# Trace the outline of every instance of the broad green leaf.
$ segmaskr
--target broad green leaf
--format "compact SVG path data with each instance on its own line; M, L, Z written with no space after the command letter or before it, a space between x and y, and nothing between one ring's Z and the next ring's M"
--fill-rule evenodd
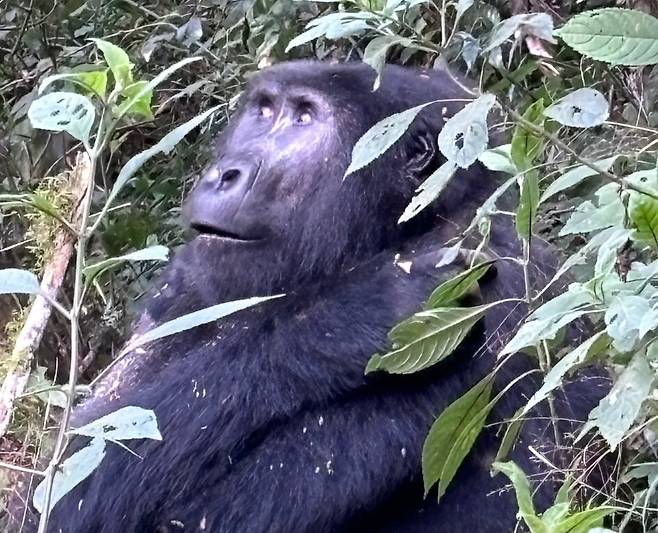
M577 165L566 172L552 182L545 190L540 199L540 204L556 194L578 184L587 178L595 175L598 173L587 165ZM595 161L595 165L605 171L609 171L616 160L618 156L615 155L606 159Z
M156 245L147 248L116 257L109 258L90 265L86 266L83 271L84 276L89 280L95 278L98 274L126 261L167 261L169 251L167 247L160 245Z
M606 349L610 342L610 340L603 332L599 332L588 339L558 361L550 370L546 375L543 383L539 390L533 395L519 414L519 416L523 416L539 403L548 397L550 393L561 385L563 377L569 372L581 365L590 358Z
M433 424L423 446L422 457L422 469L425 492L427 494L433 485L440 481L438 498L443 495L459 466L477 438L494 403L490 401L493 380L489 375L448 406L440 415Z
M636 193L631 193L628 204L628 214L636 230L633 238L649 243L658 249L658 200L644 194Z
M126 52L119 47L107 41L100 39L91 39L102 52L106 62L114 77L116 88L121 89L125 88L133 82L132 71L132 65Z
M25 391L25 394L35 394L44 404L48 404L56 406L60 408L66 408L67 396L65 392L51 380L46 377L47 368L43 366L38 366L30 373Z
M151 109L151 102L153 94L153 89L144 90L147 85L147 81L139 81L124 88L120 94L126 99L117 107L117 115L121 116L128 114L138 115L147 120L151 120L153 116Z
M22 294L38 294L40 291L40 286L38 278L31 272L26 270L13 268L0 269L0 294L9 294L13 293Z
M72 455L63 462L60 469L55 474L50 503L50 509L76 486L90 475L102 461L105 455L106 441L100 438L94 438L88 445ZM39 513L43 513L46 503L46 481L44 478L36 488L33 497L33 505Z
M613 339L613 345L619 352L630 352L643 337L658 326L658 311L646 297L633 294L619 294L612 297L604 316L607 334Z
M497 23L491 31L483 52L489 52L505 43L507 40L518 32L525 35L532 35L548 42L554 43L553 32L553 21L551 15L544 13L518 14Z
M43 80L38 89L38 94L42 94L48 86L57 81L66 81L77 84L85 88L87 87L102 97L105 96L107 84L107 68L100 70L71 72L49 76Z
M132 157L124 166L120 171L101 213L99 219L103 217L107 212L112 202L123 187L148 160L160 153L168 155L183 138L192 130L203 122L221 106L216 106L193 118L176 128L167 134L154 146Z
M135 406L126 406L93 421L77 429L71 429L70 433L113 441L140 439L162 440L162 436L158 428L156 417L154 411Z
M146 332L139 336L123 349L121 353L124 354L137 348L153 341L215 321L229 315L269 300L280 298L285 295L273 295L275 296L258 297L254 297L222 303L183 315L175 319L166 322Z
M85 143L89 141L89 136L95 117L95 108L91 101L85 96L69 92L53 92L37 99L33 102L28 111L28 116L34 128L60 132L65 131L75 138Z
M485 151L477 158L487 169L497 172L502 172L513 175L518 174L519 170L514 164L511 158L510 152L511 148L511 144L507 144L492 148Z
M353 148L351 162L345 173L344 178L369 164L388 150L406 131L421 110L435 102L431 101L385 118L377 123L364 134L357 142Z
M487 117L489 112L496 102L495 96L490 94L483 94L479 98L468 104L448 120L439 133L438 140L439 149L446 158L462 168L466 168L473 164L482 153L486 150L488 142L488 134Z
M453 352L471 329L484 315L487 311L498 303L494 303L470 308L450 307L445 307L419 312L394 327L389 333L389 338L392 344L392 351L382 355L374 354L366 366L366 373L374 372L379 370L394 374L403 374L416 372L435 364Z
M439 197L440 194L453 176L456 170L455 164L450 161L447 161L436 170L418 187L416 195L412 199L399 219L397 223L402 223L407 221L414 217Z
M453 304L463 296L469 292L473 286L487 272L489 268L495 261L489 261L477 264L453 278L443 283L432 292L425 305L425 309L430 309Z
M521 239L530 240L532 235L539 204L539 193L538 172L531 170L519 175L519 181L520 193L519 202L516 214L515 223L517 233Z
M382 35L371 40L365 48L362 61L370 66L376 71L377 75L373 88L375 91L379 88L382 72L386 59L387 53L392 46L399 45L407 47L413 43L410 39L396 35Z
M514 130L511 143L510 155L515 167L520 170L524 171L532 167L535 160L539 154L543 147L543 138L537 134L524 128L522 124L517 124ZM543 100L538 100L531 104L526 110L523 115L526 120L539 127L543 127L545 117L543 113L544 109Z
M643 403L652 390L655 374L648 363L644 353L639 352L633 358L616 381L607 396L602 399L597 407L592 410L579 438L593 428L598 427L600 432L612 450L616 449L628 432L640 412Z
M578 233L587 233L612 227L623 227L626 210L619 196L619 186L614 183L610 183L601 187L596 193L598 206L595 206L591 201L587 200L580 204L572 214L558 235L562 236Z
M566 126L585 128L597 126L603 123L609 117L609 106L605 96L598 91L590 88L581 88L570 93L549 106L544 112L546 116Z
M535 509L530 488L530 484L524 472L513 462L508 462L504 463L493 463L492 468L496 471L503 472L511 481L515 491L520 516L524 521L532 533L550 533L537 515Z
M565 25L555 32L565 43L583 55L593 59L613 64L628 65L646 65L658 63L658 19L638 10L611 8L586 11L570 18Z
M557 525L554 531L556 533L598 533L613 532L597 526L603 526L603 521L605 517L611 514L615 511L615 507L609 507L602 506L584 510L567 517Z

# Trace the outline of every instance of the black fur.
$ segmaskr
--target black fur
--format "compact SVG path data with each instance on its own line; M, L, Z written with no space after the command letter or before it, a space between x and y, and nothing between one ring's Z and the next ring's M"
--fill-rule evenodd
M436 205L406 226L396 222L420 182L440 163L435 139L444 119L459 110L469 93L445 73L386 67L379 91L372 93L374 73L368 66L299 62L276 66L253 77L244 95L241 110L219 142L217 170L220 174L229 166L255 178L238 198L203 179L188 206L193 224L262 240L242 243L201 234L182 249L160 279L135 332L209 304L251 296L285 293L285 297L158 342L121 362L74 415L77 426L128 404L155 410L164 440L128 443L138 457L111 443L100 468L54 507L50 530L67 532L198 531L223 532L389 531L496 532L513 531L517 504L502 475L491 479L489 468L499 442L494 425L483 434L439 505L434 494L423 500L420 460L422 443L435 416L493 368L495 347L525 313L509 306L491 313L451 357L425 372L412 376L363 375L369 356L387 349L387 330L418 309L439 281L457 272L458 264L435 269L440 246L468 223L477 208L499 183L479 166L458 174ZM393 113L436 99L446 100L423 111L401 141L376 162L342 181L355 141L376 122ZM261 135L254 107L271 106L277 115L277 100L292 95L311 96L320 129L284 129L282 134ZM532 476L547 469L531 459L527 444L549 451L554 447L552 429L541 417L549 414L543 406L534 413L540 417L527 423L511 457ZM523 295L523 273L510 262L500 262L496 276L481 287L484 300ZM555 399L564 418L581 419L603 393L597 381L576 384L567 399ZM521 381L494 409L490 422L510 416L534 390L539 379L536 374ZM503 220L495 222L490 252L502 256L518 256L513 228ZM540 283L554 270L555 258L545 244L535 244L535 282ZM499 374L498 389L533 366L524 356L517 356ZM551 481L541 484L534 496L539 509L550 505L556 488ZM279 152L288 136L313 135L284 158ZM414 263L409 275L396 263L396 253Z

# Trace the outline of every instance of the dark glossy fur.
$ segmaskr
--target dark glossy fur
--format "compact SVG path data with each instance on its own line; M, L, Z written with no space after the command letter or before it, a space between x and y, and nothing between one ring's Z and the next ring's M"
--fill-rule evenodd
M498 185L492 176L477 166L456 176L437 204L408 226L395 223L420 182L439 164L438 152L421 171L410 170L410 162L425 145L418 139L429 139L436 151L436 136L443 121L463 104L456 102L438 103L422 113L401 141L375 163L342 182L354 142L379 119L426 101L469 97L446 73L387 67L379 91L371 92L375 73L363 64L337 65L302 62L277 66L257 75L249 87L274 86L284 92L307 87L325 95L333 111L336 125L333 138L315 150L332 156L325 164L311 156L268 170L263 179L276 180L286 172L312 185L296 206L282 235L268 243L230 245L202 235L183 247L166 270L146 306L136 332L194 309L237 298L284 292L285 297L154 344L144 354L132 354L103 381L93 397L75 411L77 425L130 404L155 410L164 440L128 443L138 457L111 443L99 469L53 508L50 531L73 532L136 532L187 531L237 532L421 531L497 533L514 530L516 507L513 491L500 491L507 483L503 476L490 477L489 468L499 443L495 424L482 435L439 505L434 492L424 500L420 464L422 442L437 415L494 367L493 351L523 316L524 309L500 308L490 314L451 357L425 372L411 376L363 375L369 356L387 349L387 330L418 309L434 286L459 270L459 264L435 269L439 246L470 221L475 209ZM546 467L531 459L528 443L550 454L554 444L543 405L526 425L511 457L539 482ZM581 420L604 392L597 379L575 383L567 395L556 398L560 416ZM484 300L523 295L523 275L511 262L500 262L496 275L480 285ZM511 415L537 387L537 374L524 379L495 407L488 421L493 423ZM490 252L502 256L518 256L513 227L502 219L495 222ZM535 283L541 284L557 262L545 244L535 243ZM517 356L499 373L498 389L533 366L525 356ZM249 116L238 114L218 145L220 159L236 148L235 124ZM550 505L556 485L549 480L539 486L534 499L540 509ZM414 262L410 275L394 263L397 252Z

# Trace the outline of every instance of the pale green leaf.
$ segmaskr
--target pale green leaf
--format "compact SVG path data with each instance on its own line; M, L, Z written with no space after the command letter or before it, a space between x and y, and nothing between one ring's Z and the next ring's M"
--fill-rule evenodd
M600 125L609 117L609 107L605 96L598 91L590 88L581 88L572 92L550 105L544 112L546 116L566 126L584 128L588 128Z
M513 175L517 175L519 171L512 161L510 153L511 148L511 144L507 144L492 148L485 151L477 158L486 168L495 172L502 172Z
M150 120L154 117L151 108L151 102L153 94L153 89L143 90L148 85L146 81L139 81L127 86L121 91L121 95L125 98L122 103L118 106L116 114L122 116L126 114L130 114L139 116L146 120Z
M501 472L509 478L515 490L517 502L519 510L519 514L532 533L551 533L544 525L536 513L530 488L530 484L524 472L513 462L508 462L504 463L494 463L492 466L493 470Z
M114 77L116 87L121 89L129 85L133 82L132 71L132 65L126 52L119 47L107 41L100 39L91 39L102 52L106 62Z
M27 270L12 268L0 269L0 294L8 294L12 293L23 294L38 294L40 291L40 286L38 278L31 272Z
M490 94L484 94L468 104L448 120L441 130L438 137L438 144L441 152L447 159L462 168L468 168L486 150L488 142L488 134L487 117L489 112L496 102L495 96Z
M418 187L416 195L412 199L399 219L397 223L402 223L407 221L414 217L438 198L440 194L454 175L456 170L455 164L450 161L447 161L436 170Z
M546 188L540 199L540 204L556 194L580 183L585 179L592 176L597 175L597 172L588 166L584 165L578 165L573 167L556 179ZM603 171L609 171L616 160L618 156L617 155L605 159L596 161L593 163Z
M105 455L106 441L100 438L94 438L89 444L66 459L62 464L60 468L55 474L51 496L50 505L50 509L76 486L90 475L102 461ZM33 497L33 504L35 508L39 513L43 513L46 503L46 481L44 478L36 488Z
M423 445L422 458L422 466L423 480L426 494L434 484L440 481L439 498L444 494L457 469L472 446L484 423L493 405L490 401L493 380L489 375L448 406L443 411L433 424Z
M527 129L522 124L517 124L513 132L510 151L510 156L516 168L522 171L525 171L532 167L544 144L543 137ZM543 100L537 100L529 106L523 114L523 118L528 121L537 126L542 127L545 120Z
M640 412L643 403L651 391L654 381L654 373L647 361L644 353L640 352L636 354L614 384L607 396L602 399L597 407L592 410L579 438L593 428L598 427L600 432L613 451L625 437Z
M48 86L57 81L67 81L81 86L84 88L88 88L102 97L105 95L107 83L107 68L102 70L84 71L79 71L60 74L49 76L42 81L38 90L38 94L42 94Z
M612 297L604 317L606 325L606 331L613 340L613 346L620 352L630 352L644 336L658 326L658 311L654 309L651 302L645 297L633 294L619 294Z
M109 258L87 266L84 268L83 273L87 279L92 279L102 272L112 268L117 265L127 261L167 261L169 251L167 247L160 245L156 245L133 252L121 256Z
M628 65L645 65L658 63L658 19L638 10L611 8L589 10L571 17L566 24L554 33L567 44L583 55L593 59L613 64Z
M525 35L532 35L548 42L555 43L552 17L546 13L529 13L516 15L497 23L491 31L487 42L483 51L488 52L504 44L507 40L518 32Z
M628 206L628 214L636 230L633 238L649 243L655 247L658 247L658 200L644 194L634 193L630 195Z
M59 132L65 131L75 138L87 144L91 129L95 119L95 107L87 97L76 93L66 92L54 92L37 98L28 109L28 116L34 128Z
M155 413L151 410L135 406L126 406L93 421L77 429L71 429L70 433L113 441L140 439L162 440L162 436L158 428Z
M282 297L284 295L273 295L275 296L258 297L254 297L222 303L183 315L175 319L166 322L140 335L122 350L122 354L129 352L143 345L168 336L197 327L201 325L216 321L224 317L239 311L256 305L266 301Z
M376 37L369 42L364 51L363 58L363 62L371 66L377 74L377 76L373 86L373 90L377 90L380 84L381 76L389 49L393 46L398 45L405 47L411 46L412 42L410 39L396 35L387 35L389 34Z
M344 178L369 164L389 149L407 130L420 111L435 102L428 102L404 111L387 117L377 123L366 132L357 142L353 148L351 162L345 173Z

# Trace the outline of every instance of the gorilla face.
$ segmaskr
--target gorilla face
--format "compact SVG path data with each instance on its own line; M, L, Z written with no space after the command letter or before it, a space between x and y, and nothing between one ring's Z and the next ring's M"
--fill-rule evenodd
M307 87L287 86L280 82L260 78L251 83L242 99L240 109L219 141L217 160L201 179L191 197L188 206L191 226L205 236L218 238L225 241L269 241L285 239L289 230L295 225L295 215L301 214L303 204L308 203L331 156L335 154L335 141L337 137L334 108L324 95ZM325 175L320 179L329 179L338 177Z

